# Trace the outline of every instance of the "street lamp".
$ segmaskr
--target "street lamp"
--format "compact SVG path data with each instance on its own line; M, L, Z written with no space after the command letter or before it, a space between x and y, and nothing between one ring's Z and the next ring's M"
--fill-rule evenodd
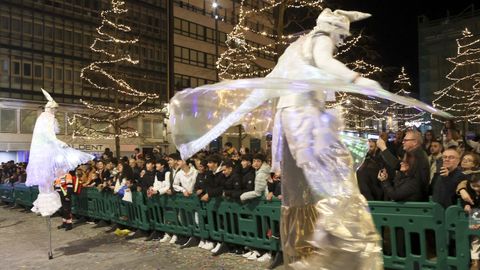
M216 75L216 79L217 83L219 81L219 77L217 68L216 67L216 63L218 60L218 42L219 38L218 31L218 21L219 17L218 12L219 4L218 6L217 0L214 0L212 4L213 11L213 15L215 20L215 34L214 32L215 40L215 57L214 66Z

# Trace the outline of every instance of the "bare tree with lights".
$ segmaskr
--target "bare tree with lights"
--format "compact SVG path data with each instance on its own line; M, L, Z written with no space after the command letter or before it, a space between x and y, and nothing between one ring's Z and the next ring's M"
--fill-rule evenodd
M126 81L126 76L125 72L128 66L136 65L140 62L132 58L128 51L138 42L138 38L132 36L130 27L121 23L128 11L125 6L125 2L120 0L111 0L111 9L101 12L101 26L96 28L98 35L90 47L93 52L97 53L98 59L82 69L80 76L93 88L91 92L96 91L108 95L107 100L95 99L88 100L82 99L81 101L91 114L74 114L68 123L73 126L73 137L115 139L116 156L120 156L120 138L136 137L139 133L136 129L127 125L128 121L140 115L160 113L162 109L153 107L154 102L159 101L159 96L151 91L140 91Z
M440 90L434 92L433 106L437 108L448 112L455 116L456 120L462 120L465 124L464 129L466 130L467 123L476 124L480 124L480 76L480 39L474 35L466 28L462 33L462 37L457 39L457 55L446 59L456 66L447 74L446 78L453 82L452 84Z

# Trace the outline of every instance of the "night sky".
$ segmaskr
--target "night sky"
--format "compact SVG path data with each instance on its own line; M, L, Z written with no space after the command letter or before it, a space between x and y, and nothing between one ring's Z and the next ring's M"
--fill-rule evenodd
M371 0L358 1L356 0L326 0L326 6L334 9L338 8L348 10L356 10L373 14L372 16L364 21L351 24L353 29L363 28L366 35L372 36L374 40L371 46L380 54L379 63L374 63L398 75L399 69L395 69L404 65L411 78L414 88L411 92L418 92L418 42L417 21L419 15L425 15L430 19L446 18L448 10L452 16L460 13L468 7L476 2L475 8L480 10L480 1L449 0L445 1L437 1L433 4L429 1L403 1Z

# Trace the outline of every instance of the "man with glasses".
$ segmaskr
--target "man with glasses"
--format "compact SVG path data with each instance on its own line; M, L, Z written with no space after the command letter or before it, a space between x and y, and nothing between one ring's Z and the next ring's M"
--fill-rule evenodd
M465 176L462 172L460 167L458 166L460 162L460 156L458 152L454 149L446 149L442 155L443 165L440 169L440 172L435 174L435 175L430 186L430 192L433 201L438 203L445 208L456 203L457 199L456 188L461 180L465 179Z
M423 150L422 145L423 140L422 135L419 131L413 130L408 130L405 135L402 142L403 146L403 150L407 153L412 153L416 162L413 175L414 179L421 182L423 187L423 199L426 200L428 199L428 186L430 182L430 162L429 164L427 153ZM387 149L386 143L383 139L379 138L377 141L377 146L381 151L381 155L386 164L387 169L394 170L400 170L400 160L396 157L389 151Z

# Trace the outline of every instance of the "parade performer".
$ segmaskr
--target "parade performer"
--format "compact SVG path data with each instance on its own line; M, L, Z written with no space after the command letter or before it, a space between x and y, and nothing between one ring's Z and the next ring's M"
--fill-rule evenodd
M71 230L73 228L72 221L73 223L71 210L72 204L72 195L75 191L75 185L77 182L74 175L72 176L73 172L68 173L61 177L56 179L54 184L55 190L60 195L62 207L60 209L60 213L62 217L62 224L57 227L59 229L65 229L65 231Z
M325 109L326 98L337 92L355 93L389 100L446 117L451 116L415 99L395 95L383 89L377 82L360 76L332 57L335 50L349 34L350 23L371 16L362 12L324 9L317 19L317 25L313 30L290 45L286 50L271 73L264 78L233 80L181 91L172 98L169 109L173 139L183 158L187 158L206 146L233 125L243 123L247 130L264 131L273 124L272 159L272 169L282 173L281 239L286 269L383 269L383 261L380 243L381 239L376 230L365 199L359 192L354 171L367 150L367 143L342 135L342 118L334 111ZM279 98L274 119L271 109L275 98Z
M42 89L42 91L48 101L44 110L37 119L34 128L30 150L28 165L26 169L27 175L26 186L38 186L39 192L37 199L33 203L32 211L41 215L47 218L47 225L50 233L50 216L56 212L61 206L61 202L59 194L53 190L54 180L65 175L69 171L74 170L79 165L93 159L94 156L69 147L66 143L61 141L56 138L56 134L59 131L58 122L55 117L55 113L58 107L58 105L48 93ZM50 245L49 258L52 258L51 249Z

